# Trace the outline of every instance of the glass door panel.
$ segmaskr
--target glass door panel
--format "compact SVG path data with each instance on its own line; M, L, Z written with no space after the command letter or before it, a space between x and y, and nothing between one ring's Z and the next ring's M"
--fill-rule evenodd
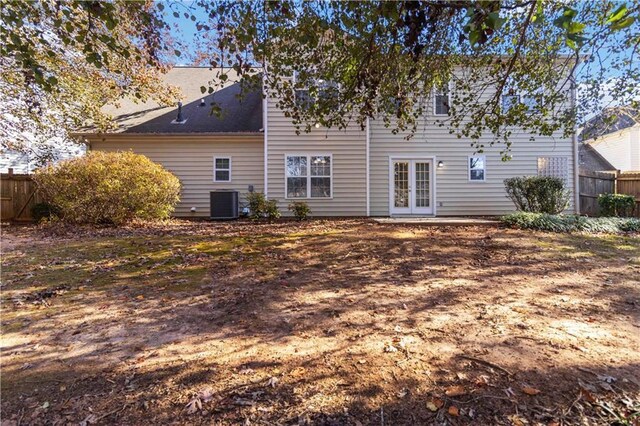
M410 194L410 188L409 184L410 176L409 169L410 163L406 161L393 162L394 189L393 198L393 206L397 209L410 208L410 202L409 198Z

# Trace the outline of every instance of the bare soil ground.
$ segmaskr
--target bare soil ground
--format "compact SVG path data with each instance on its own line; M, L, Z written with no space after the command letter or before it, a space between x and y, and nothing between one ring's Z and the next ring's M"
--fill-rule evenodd
M322 425L483 424L510 425L637 424L640 409L640 238L632 236L595 236L537 233L495 228L441 228L371 223L365 220L318 220L302 223L218 223L175 221L162 225L120 229L12 227L2 229L2 425L49 424L317 424Z

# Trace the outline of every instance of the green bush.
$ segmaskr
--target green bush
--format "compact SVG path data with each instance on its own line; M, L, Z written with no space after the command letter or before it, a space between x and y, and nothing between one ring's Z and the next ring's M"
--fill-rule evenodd
M34 180L47 203L56 208L62 221L74 223L113 224L119 225L134 219L152 220L168 218L179 200L180 184L178 178L146 157L132 152L120 152L110 153L93 151L84 156L39 169L34 175Z
M535 212L551 214L557 214L562 212L568 207L570 198L570 193L565 187L563 179L552 177L526 176L524 177L515 177L504 180L505 189L508 197L513 201L518 210L526 212Z
M300 201L296 201L288 204L288 210L293 212L294 216L299 220L306 220L311 213L311 210L306 202Z
M521 229L528 229L557 232L578 232L601 233L636 232L640 232L640 219L632 218L616 218L612 217L604 218L595 218L573 215L552 215L541 213L521 212L518 212L501 217L501 221L508 226Z
M49 203L42 202L36 204L32 206L31 211L32 218L38 223L44 219L50 219L55 217L59 217L61 214L57 207Z
M604 216L627 217L632 216L635 205L635 197L631 195L619 194L601 194L598 198L598 203L600 207L600 216Z
M279 218L281 214L277 207L277 202L274 200L267 200L264 194L260 192L251 192L247 194L247 199L249 206L249 217L253 219L259 219L263 218L274 219Z

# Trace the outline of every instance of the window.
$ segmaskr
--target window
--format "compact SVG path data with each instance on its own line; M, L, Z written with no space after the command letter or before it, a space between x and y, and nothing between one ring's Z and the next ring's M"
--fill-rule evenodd
M507 113L510 109L520 103L520 96L514 89L510 89L507 93L502 95L502 109L503 113Z
M512 108L517 105L521 104L525 106L528 111L534 111L539 107L540 103L540 94L538 93L524 94L513 88L509 88L502 96L502 112L506 113Z
M286 198L331 198L332 194L331 188L332 162L332 155L286 155L285 163L286 185Z
M484 156L468 156L468 167L469 173L468 175L469 181L485 181L486 177L485 169L486 167L486 161Z
M450 89L448 83L439 87L435 87L433 91L434 105L434 115L448 115L450 107Z
M340 84L331 81L320 79L312 79L317 90L317 92L315 96L310 93L309 87L298 84L299 82L299 73L295 72L294 77L295 97L296 105L300 108L307 109L314 105L318 99L329 100L333 98L338 98L339 96Z
M214 182L231 182L231 157L215 157L214 160Z
M538 176L544 176L562 178L567 184L569 175L568 161L568 157L538 157Z

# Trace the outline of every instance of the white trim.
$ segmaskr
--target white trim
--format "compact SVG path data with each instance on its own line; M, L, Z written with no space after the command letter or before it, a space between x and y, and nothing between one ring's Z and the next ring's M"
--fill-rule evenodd
M432 114L435 116L442 117L449 116L449 113L444 114L440 114L436 113L437 109L436 108L436 86L432 87L432 99L433 97L432 106ZM452 82L450 79L447 83L447 91L448 89L447 95L448 99L449 109L451 108L452 98L452 89L451 91Z
M263 133L264 138L263 169L264 177L263 188L263 192L266 198L268 195L268 94L266 84L265 85L266 76L263 76L263 88L264 92L263 105ZM266 68L265 71L266 74Z
M365 175L366 181L366 217L370 216L370 119L371 118L367 117L366 122L366 165L365 169L366 177Z
M469 155L467 159L467 172L468 182L477 183L482 183L487 181L487 167L486 156L482 154L483 155ZM483 179L479 180L480 179L471 179L471 169L470 160L473 158L482 158L483 166Z
M306 152L299 153L294 152L292 153L284 153L284 200L326 200L333 199L334 193L334 177L333 170L334 162L332 153ZM305 177L303 176L287 176L287 157L307 157L307 197L288 197L287 178L290 177ZM330 177L330 197L311 197L311 177ZM322 156L326 156L330 158L330 176L311 176L311 157L320 157Z
M400 216L404 215L423 216L435 216L437 212L437 194L436 190L437 184L436 180L437 178L437 156L415 156L404 154L397 154L395 155L389 155L388 160L389 183L388 186L388 198L389 202L388 207L389 216ZM430 191L432 212L428 213L411 213L412 208L411 203L414 201L410 201L409 211L405 213L393 213L394 178L393 173L393 161L407 161L411 164L422 161L430 161ZM413 169L410 165L409 173L412 174Z
M213 182L221 182L228 183L232 181L232 157L229 155L217 155L213 157ZM217 171L229 171L229 180L221 180L217 179L216 174ZM218 169L216 165L216 160L223 160L225 159L229 161L229 165L228 169L222 168Z

